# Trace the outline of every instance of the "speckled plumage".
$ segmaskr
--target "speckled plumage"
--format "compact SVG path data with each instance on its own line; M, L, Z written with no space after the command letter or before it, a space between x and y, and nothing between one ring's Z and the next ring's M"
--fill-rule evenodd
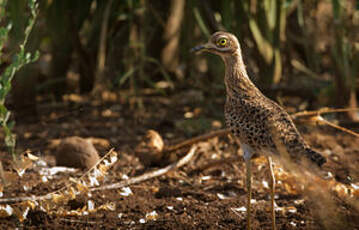
M251 196L252 192L251 179L251 160L252 154L256 152L267 155L267 161L270 173L272 230L276 230L275 217L275 179L271 155L288 152L290 158L297 160L304 157L309 159L320 166L326 162L326 159L316 152L310 149L299 133L287 112L276 103L263 95L256 87L248 77L242 57L240 46L236 37L230 33L222 32L218 32L212 35L208 43L194 47L192 50L196 52L206 51L219 55L223 60L225 64L225 81L227 97L225 107L225 117L226 125L240 143L242 150L243 150L246 170L247 204L247 230L251 230ZM277 148L281 148L279 152Z
M276 137L286 149L290 156L296 160L304 156L320 166L326 162L326 159L316 152L311 149L301 136L287 112L276 103L263 95L248 77L242 58L240 46L236 37L230 33L222 32L218 32L211 36L210 43L216 44L217 40L224 37L228 40L228 48L220 52L213 50L212 52L221 56L225 64L225 81L227 97L225 105L225 119L226 125L239 140L243 144L250 148L250 152L257 152L261 154L278 154L276 146L273 140L273 134L277 135Z

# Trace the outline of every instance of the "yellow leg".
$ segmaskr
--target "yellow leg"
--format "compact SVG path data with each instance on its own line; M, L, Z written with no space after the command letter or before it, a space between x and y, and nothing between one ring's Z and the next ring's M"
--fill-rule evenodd
M246 159L245 161L246 167L246 177L247 195L247 230L250 230L251 228L251 195L252 197L251 190L251 163L250 159Z
M272 229L275 230L276 230L275 215L275 203L274 199L275 193L275 177L273 169L273 164L272 159L271 157L267 157L267 162L269 167L270 173L270 179L271 197L271 211L272 225Z

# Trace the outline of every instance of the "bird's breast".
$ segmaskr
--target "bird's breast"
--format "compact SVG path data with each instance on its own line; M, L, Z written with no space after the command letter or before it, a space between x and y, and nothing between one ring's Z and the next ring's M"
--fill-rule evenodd
M255 151L259 151L260 149L264 149L273 150L273 142L270 136L266 125L268 114L266 114L265 110L261 110L257 108L252 104L248 104L245 99L239 99L228 97L225 104L225 119L226 127L231 130L232 134L240 140L240 142L245 144L251 147Z

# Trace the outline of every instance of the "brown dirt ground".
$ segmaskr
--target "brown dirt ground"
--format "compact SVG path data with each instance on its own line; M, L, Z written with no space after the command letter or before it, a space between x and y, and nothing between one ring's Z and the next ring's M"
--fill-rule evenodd
M210 140L199 145L196 155L189 164L174 172L142 183L130 186L133 194L129 196L122 196L118 190L106 190L93 193L92 199L97 206L113 200L117 208L111 212L103 210L84 216L59 216L38 210L29 212L27 219L20 223L15 217L1 218L0 229L13 229L17 227L29 229L245 229L245 213L236 209L245 206L246 197L245 184L245 167L235 144L229 137L223 137ZM110 171L106 183L117 182L124 175L132 177L156 168L145 167L134 153L134 149L149 128L157 130L168 143L175 143L212 130L221 123L223 100L219 98L212 106L204 105L203 100L193 100L196 96L185 99L180 96L166 97L153 96L142 98L142 108L137 104L131 106L118 97L104 103L84 98L80 100L71 99L62 104L51 104L41 103L38 109L39 113L38 121L24 123L18 122L15 129L18 139L18 151L30 150L47 161L49 165L55 165L52 155L57 139L69 136L76 136L97 138L96 147L102 155L113 146L120 154L120 159ZM276 212L277 229L359 229L359 214L351 203L334 194L316 196L301 188L299 181L277 183L276 204L283 209ZM348 183L358 183L359 143L358 139L345 133L326 127L314 127L304 124L299 127L308 142L330 159L330 163L325 167L324 171L330 171L341 181L347 182L346 177L349 173L353 180ZM264 158L260 157L254 160L253 198L257 201L253 204L253 229L271 229L269 189L264 186L263 180L268 181L268 173ZM70 175L62 173L46 183L42 183L36 170L30 168L22 178L4 189L4 197L12 197L44 194L62 186L71 177L81 176L81 172ZM80 197L62 208L70 210L80 208L87 203L86 198ZM3 148L0 154L5 170L11 170L11 158ZM147 220L143 224L140 219L146 219L146 214L156 210L158 215L156 220ZM281 165L276 163L276 176L280 179ZM32 188L26 192L22 189L25 184ZM178 156L184 155L187 151L181 151Z

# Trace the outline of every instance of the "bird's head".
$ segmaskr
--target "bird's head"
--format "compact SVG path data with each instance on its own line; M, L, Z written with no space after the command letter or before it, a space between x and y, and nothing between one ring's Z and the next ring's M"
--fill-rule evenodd
M202 52L204 51L216 54L222 56L220 57L224 57L232 55L240 51L240 47L239 43L237 39L233 34L226 32L220 32L222 31L212 34L208 42L202 45L197 46L191 49L192 52Z

